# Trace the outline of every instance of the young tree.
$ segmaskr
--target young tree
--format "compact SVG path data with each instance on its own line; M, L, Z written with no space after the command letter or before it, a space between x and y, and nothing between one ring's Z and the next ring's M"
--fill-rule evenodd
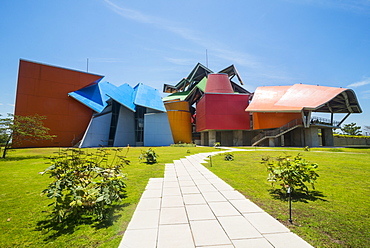
M363 128L365 132L365 135L370 135L370 126L364 126L364 128Z
M57 136L49 134L49 128L45 127L42 120L47 118L44 116L40 116L36 114L31 116L16 116L12 114L8 114L8 118L0 118L0 141L2 146L4 146L2 158L5 158L8 150L14 143L18 145L25 141L36 142L40 140L47 140L52 139Z
M342 129L343 133L347 135L361 135L361 128L360 126L356 126L356 123L352 123L348 124L345 124Z

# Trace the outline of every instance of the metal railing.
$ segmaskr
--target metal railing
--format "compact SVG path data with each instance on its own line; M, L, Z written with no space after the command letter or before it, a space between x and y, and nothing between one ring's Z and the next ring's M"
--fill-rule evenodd
M264 131L253 138L251 142L253 146L257 144L264 139L268 137L276 137L280 135L281 135L289 130L301 125L302 125L302 119L295 119L280 127L272 130L268 130Z
M330 119L323 118L321 117L317 117L313 116L310 121L310 125L311 124L315 125L320 124L333 126L337 126L341 123L338 121L334 121L334 119L332 124Z

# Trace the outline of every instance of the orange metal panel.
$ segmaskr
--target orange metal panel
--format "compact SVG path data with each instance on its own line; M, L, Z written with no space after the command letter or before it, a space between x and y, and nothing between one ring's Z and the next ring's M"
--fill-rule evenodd
M103 77L102 76L37 63L23 60L20 60L16 100L15 115L31 115L38 114L48 117L44 122L45 126L51 129L50 133L58 136L52 141L40 141L36 143L28 142L22 143L19 147L37 147L60 146L67 147L72 145L72 141L81 138L92 116L92 111L73 99L68 97L68 93L79 89Z
M253 113L253 129L262 129L277 128L282 126L288 123L293 120L297 119L301 119L302 117L301 113L283 113L285 112L279 113L260 113L257 112Z
M164 104L166 108L169 121L173 138L175 143L180 143L178 142L187 143L191 143L192 141L191 114L189 110L189 106L188 102L184 101L177 101L175 102L168 102Z

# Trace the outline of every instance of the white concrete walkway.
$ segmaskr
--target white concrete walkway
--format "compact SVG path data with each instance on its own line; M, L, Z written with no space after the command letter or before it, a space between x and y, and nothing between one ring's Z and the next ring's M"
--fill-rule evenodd
M173 164L166 164L164 178L154 178L150 179L120 244L119 248L178 248L182 247L187 248L197 247L222 248L267 247L297 248L312 247L310 245L245 197L211 172L201 164L210 155L214 155L225 151L209 153L203 153L189 156L183 159L175 160Z

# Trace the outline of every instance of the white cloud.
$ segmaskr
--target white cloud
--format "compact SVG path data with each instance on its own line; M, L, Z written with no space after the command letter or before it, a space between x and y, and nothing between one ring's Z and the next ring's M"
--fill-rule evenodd
M355 88L370 84L370 78L368 78L362 81L356 82L348 85L347 87L350 88Z
M362 97L365 99L370 99L370 90L365 91L361 92Z
M357 13L362 13L369 14L370 12L370 1L368 0L339 0L341 1L335 0L299 0L301 1L293 0L285 0L285 1L297 4L304 4L315 5L321 7L333 9L340 9Z
M166 60L174 64L179 65L194 65L194 61L192 59L188 59L176 58L165 57Z
M107 63L122 62L122 59L116 58L89 58L89 61L101 63Z
M109 0L103 0L113 11L125 18L133 20L142 23L149 24L161 29L166 30L200 46L212 52L213 56L235 63L248 67L253 68L259 67L259 62L258 64L257 59L248 54L227 49L224 49L225 45L214 40L205 39L203 34L191 29L181 26L181 24L175 23L172 21L161 18L154 16L144 14L138 11L126 8L121 7Z

